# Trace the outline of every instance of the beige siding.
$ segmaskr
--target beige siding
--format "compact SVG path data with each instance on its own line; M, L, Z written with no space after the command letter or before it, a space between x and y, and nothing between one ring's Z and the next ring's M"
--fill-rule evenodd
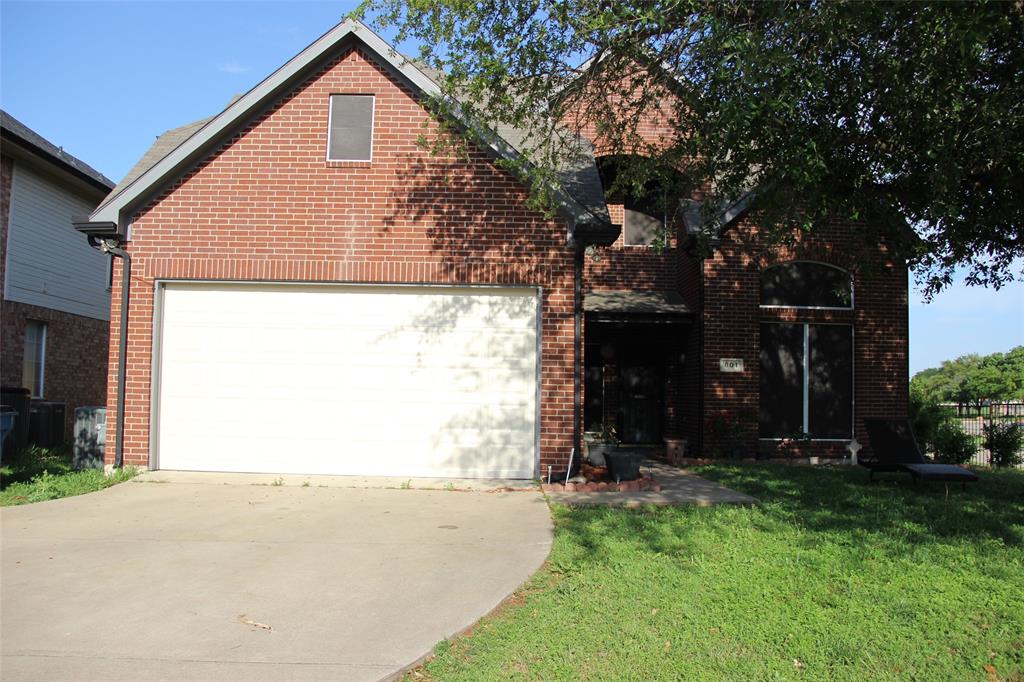
M72 216L88 215L95 205L65 190L48 177L18 162L13 174L4 296L7 300L39 306L97 319L109 320L110 294L107 288L108 257L89 246L83 236L75 231L71 224Z

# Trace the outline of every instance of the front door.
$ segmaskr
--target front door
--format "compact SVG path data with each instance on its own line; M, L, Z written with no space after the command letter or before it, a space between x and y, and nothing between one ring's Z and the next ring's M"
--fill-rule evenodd
M622 420L623 427L621 438L624 443L641 444L660 443L662 439L662 429L664 373L660 367L650 366L632 366L623 368L620 380Z

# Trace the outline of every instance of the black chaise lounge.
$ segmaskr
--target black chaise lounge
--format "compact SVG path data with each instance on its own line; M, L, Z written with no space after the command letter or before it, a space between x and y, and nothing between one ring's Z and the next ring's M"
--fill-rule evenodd
M873 480L875 472L906 472L912 475L915 482L919 480L961 483L965 489L967 482L977 482L978 476L967 469L958 466L928 462L923 455L914 437L909 420L879 419L865 419L865 426L868 433L874 457L867 459L860 459L858 463L870 470L869 480Z

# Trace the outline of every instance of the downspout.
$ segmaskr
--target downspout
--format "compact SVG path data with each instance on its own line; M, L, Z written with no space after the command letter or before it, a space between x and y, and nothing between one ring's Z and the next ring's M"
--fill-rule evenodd
M128 252L116 245L117 241L101 239L90 235L89 240L91 245L114 257L120 257L123 262L121 285L121 293L118 360L117 415L117 430L114 468L122 468L124 460L124 437L127 347L128 329L128 313L131 275L131 258Z
M698 375L699 387L698 391L697 434L697 441L694 456L703 456L704 425L706 420L704 412L705 400L704 396L706 367L705 356L705 259L702 255L698 255L699 281L699 316L697 321L698 343Z
M573 448L570 458L569 467L570 473L574 462L582 460L582 395L581 384L582 356L581 352L583 309L583 275L585 250L589 246L608 246L614 243L620 233L621 227L602 220L590 220L577 222L573 227L569 242L574 251L574 333L573 356L574 389L573 408Z

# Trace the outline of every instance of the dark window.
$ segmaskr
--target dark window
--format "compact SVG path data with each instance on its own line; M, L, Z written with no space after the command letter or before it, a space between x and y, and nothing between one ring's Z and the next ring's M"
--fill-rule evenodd
M665 238L666 213L672 197L682 194L683 179L676 170L656 166L654 160L628 155L612 155L597 159L597 165L607 203L620 204L624 206L623 239L625 245L636 246L649 246Z
M817 438L830 439L844 439L851 437L853 381L852 327L840 325L808 325L808 432Z
M852 327L846 325L790 324L761 323L759 435L763 438L783 438L807 434L816 439L846 439L852 436L853 401L853 350Z
M825 264L804 261L786 263L768 268L761 275L761 305L774 306L840 308L852 308L852 282L848 272Z
M766 438L794 435L803 430L803 414L804 354L803 325L793 324L761 324L760 374L760 405L759 410L760 436Z
M33 320L27 320L25 328L23 361L22 374L22 386L30 390L30 396L34 398L42 398L45 372L45 362L47 327L45 322Z
M330 117L328 139L328 161L370 161L372 156L372 144L374 97L370 95L331 95L330 100Z

